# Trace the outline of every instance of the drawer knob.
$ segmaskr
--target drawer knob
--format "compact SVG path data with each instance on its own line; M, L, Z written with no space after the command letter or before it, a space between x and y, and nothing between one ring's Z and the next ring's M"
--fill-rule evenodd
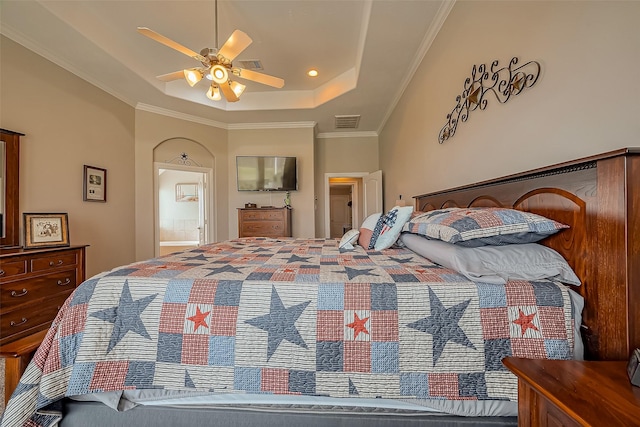
M10 324L11 327L19 326L26 323L27 321L27 319L23 317L20 322L11 321Z
M58 260L56 264L54 261L50 261L49 264L51 266L61 265L63 264L63 260Z
M5 275L5 271L1 269L0 270L0 277L4 276Z
M70 278L66 278L64 281L60 280L57 281L57 285L60 286L65 286L71 283L71 282Z
M23 288L21 292L16 292L15 290L11 291L11 296L14 297L21 297L27 294L28 293L27 289Z

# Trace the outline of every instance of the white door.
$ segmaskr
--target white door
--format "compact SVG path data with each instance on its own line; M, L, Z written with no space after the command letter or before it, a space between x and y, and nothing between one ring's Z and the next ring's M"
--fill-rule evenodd
M208 227L207 218L208 216L206 199L206 195L207 181L206 183L207 174L203 173L200 178L198 185L198 208L199 212L198 219L198 237L199 245L203 245L207 243Z
M382 212L383 208L382 179L382 171L380 170L363 177L363 197L364 211L363 218L366 218L372 214Z
M341 194L343 195L330 195L330 238L340 238L347 230L351 229L351 207L348 205L351 200L350 195Z

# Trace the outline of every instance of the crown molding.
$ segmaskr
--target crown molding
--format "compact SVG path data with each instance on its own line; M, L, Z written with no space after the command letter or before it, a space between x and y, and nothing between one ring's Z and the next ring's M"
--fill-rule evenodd
M299 122L278 122L250 123L241 123L229 124L227 125L229 130L240 130L263 129L281 129L286 128L290 129L297 128L315 128L317 123L314 121L303 121Z
M390 104L385 115L381 121L376 133L380 134L404 93L418 68L422 62L424 58L456 2L456 0L447 0L442 3L435 16L433 22L425 36L418 52L403 81L395 97Z
M204 118L184 113L182 113L160 107L142 103L136 103L136 110L140 110L162 115L174 118L192 122L214 127L224 129L230 129L228 124L209 119Z
M170 117L178 119L197 123L227 130L269 129L300 128L315 128L317 122L311 121L292 122L254 123L242 123L234 124L224 123L217 121L175 111L152 105L141 103L136 104L136 110L145 111Z

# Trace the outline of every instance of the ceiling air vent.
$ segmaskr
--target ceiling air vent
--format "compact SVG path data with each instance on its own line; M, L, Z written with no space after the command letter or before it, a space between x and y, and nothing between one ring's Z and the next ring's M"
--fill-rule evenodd
M356 129L358 126L360 118L360 115L335 115L335 125L336 129Z
M238 61L240 64L240 68L242 68L250 70L263 70L263 68L262 64L260 60L241 60L243 61Z

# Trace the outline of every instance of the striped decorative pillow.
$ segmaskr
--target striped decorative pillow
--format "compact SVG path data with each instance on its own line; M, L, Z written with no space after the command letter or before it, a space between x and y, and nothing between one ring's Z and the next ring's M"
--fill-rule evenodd
M500 245L536 242L565 228L569 228L568 226L542 216L527 212L504 208L450 208L427 212L413 218L404 225L403 231L467 247L475 247L487 245Z

